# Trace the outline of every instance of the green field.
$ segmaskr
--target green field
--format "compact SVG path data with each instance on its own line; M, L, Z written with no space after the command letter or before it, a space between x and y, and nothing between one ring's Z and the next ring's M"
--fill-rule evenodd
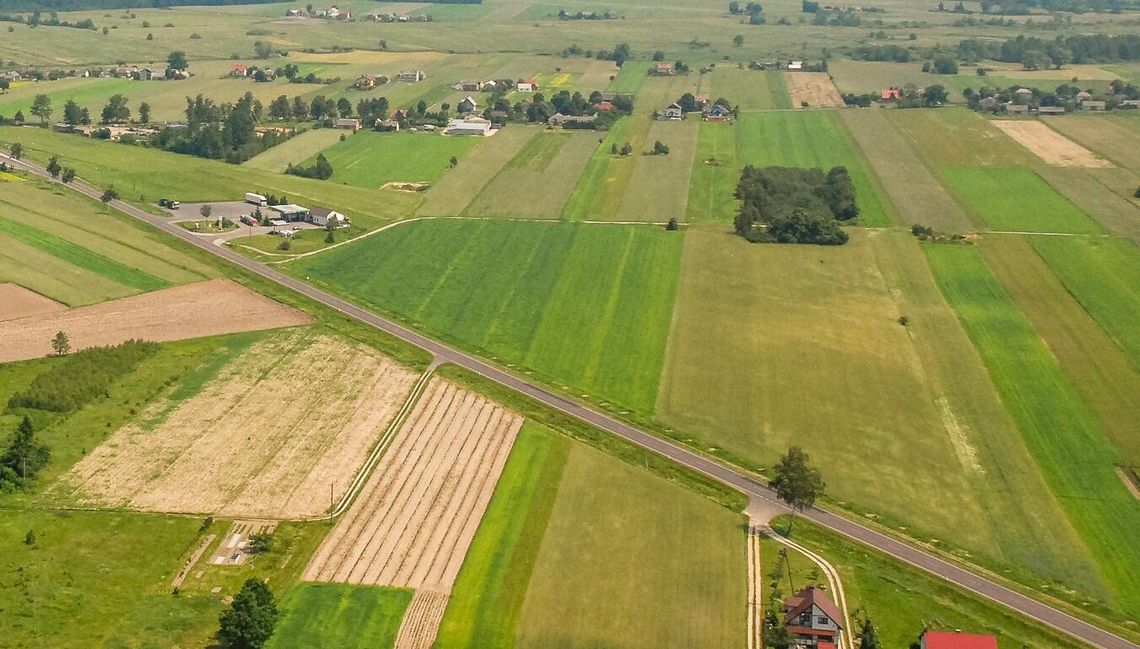
M214 274L208 267L169 246L158 235L93 201L36 182L10 184L0 198L0 239L6 243L0 255L0 281L13 281L71 306L82 305L203 279Z
M1019 167L948 167L940 170L940 175L961 202L992 229L1006 231L1087 234L1097 234L1103 232L1098 224L1082 211L1054 190L1032 170Z
M283 143L271 148L243 163L244 167L259 169L263 171L281 173L290 163L295 164L313 157L318 153L337 143L345 132L341 130L320 128L306 131L295 136Z
M464 649L477 646L481 649L509 648L514 646L516 626L541 542L549 520L571 445L567 439L541 426L528 422L518 436L472 545L469 549L450 599L435 647L439 649Z
M406 590L336 584L301 583L293 586L282 596L279 605L280 619L269 642L265 646L269 649L300 649L318 646L333 646L346 649L390 649L393 645L405 610L412 597L412 591Z
M947 166L1019 166L1034 168L1039 159L976 113L962 108L945 108L936 110L901 110L889 111L890 119L904 136L913 143L919 152L937 172Z
M653 63L646 61L629 61L624 64L614 80L607 89L610 92L614 92L636 94L647 77L648 70L652 67Z
M619 209L616 213L608 214L606 218L623 221L640 221L664 223L673 218L684 218L694 157L697 147L698 127L694 121L678 122L662 122L652 123L646 139L646 150L650 149L655 141L661 141L670 148L667 155L641 155L636 158L631 176Z
M680 264L681 235L650 227L476 220L428 220L406 224L361 241L291 264L289 270L444 338L485 353L500 362L525 367L551 383L583 389L623 407L646 413L653 411Z
M536 128L513 127L502 129L493 137L477 146L465 156L463 163L446 174L424 194L423 202L417 210L417 216L454 216L462 213L481 191L528 142L542 131Z
M1097 421L1071 385L1052 354L987 267L980 253L972 247L926 246L925 250L939 284L982 356L996 386L1054 494L1058 497L1070 520L1097 561L1099 574L1109 588L1114 606L1134 617L1140 612L1140 587L1131 571L1140 561L1140 548L1132 540L1140 536L1140 502L1130 495L1113 469L1122 459L1109 443Z
M561 218L564 206L572 193L597 144L599 136L593 131L540 132L527 142L485 186L464 212L465 216L552 219Z
M434 182L448 170L450 157L458 157L461 165L463 156L479 142L481 138L465 137L448 137L434 134L406 133L384 133L362 130L323 151L335 171L330 181L366 188L378 188L389 182ZM305 164L313 164L311 158Z
M742 517L650 473L586 446L575 445L570 453L521 612L515 645L520 649L619 647L650 649L662 647L735 647L743 644L746 567Z
M726 222L734 216L737 208L734 192L743 166L740 162L740 145L737 138L744 130L736 126L713 122L700 122L698 144L693 160L685 220L692 222L711 220Z
M1060 133L1136 174L1140 174L1140 152L1134 144L1138 133L1129 125L1137 120L1126 117L1099 115L1087 115L1054 122L1048 122L1049 126Z
M754 71L742 66L738 67L730 64L717 66L712 74L712 91L709 95L712 101L722 97L728 99L732 106L738 107L742 111L755 110L792 109L791 100L785 87L782 74L778 71Z

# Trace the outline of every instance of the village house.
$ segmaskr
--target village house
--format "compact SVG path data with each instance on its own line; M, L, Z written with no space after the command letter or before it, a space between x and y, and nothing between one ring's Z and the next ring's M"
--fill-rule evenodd
M446 135L461 136L487 136L491 134L492 130L492 124L489 120L478 117L468 117L470 118L455 119L451 120L444 132Z
M334 121L334 128L350 130L354 132L360 129L361 125L359 119L353 118L340 118Z
M615 110L615 105L610 101L602 100L594 104L594 107L599 111L610 111Z
M679 104L674 102L663 110L658 119L667 120L683 120L684 114L683 108Z
M1063 114L1067 112L1065 108L1061 106L1040 106L1037 110L1038 115L1056 115Z
M902 89L895 87L891 87L886 89L881 90L880 97L880 101L897 101L902 99Z
M558 127L563 127L567 124L593 124L596 120L597 115L585 115L579 116L565 115L557 113L548 119L548 125Z
M282 220L289 222L307 221L309 217L309 211L307 208L293 204L271 206L267 209L278 213Z
M699 94L694 96L694 104L697 110L703 110L709 105L710 99L708 95L704 94Z
M539 88L538 83L533 79L525 79L517 82L516 87L517 91L522 92L536 92Z
M318 206L314 206L309 210L308 217L308 221L319 226L327 226L330 221L335 221L333 228L345 228L351 225L347 217L343 214L328 208Z
M114 69L112 75L116 78L131 78L137 71L136 67L119 66Z
M1012 114L1029 114L1029 105L1017 104L1010 102L1006 104L1006 112Z
M794 596L787 599L784 606L785 624L796 647L809 647L815 649L834 649L842 646L843 617L838 608L821 589L814 585L803 589Z
M997 106L999 102L995 97L989 96L990 97L985 97L978 101L977 108L983 110L994 110Z
M374 125L375 129L382 132L398 132L400 129L400 122L394 119L386 119L378 118Z
M1125 109L1135 109L1140 108L1140 99L1125 99L1119 101L1118 107Z
M400 71L396 77L398 81L409 82L418 82L426 79L426 75L421 69L413 69L409 70Z
M354 83L354 87L358 90L366 91L374 88L377 84L377 76L365 74L358 77Z
M286 13L286 17L305 17L308 15L305 9L288 9Z
M1080 105L1082 110L1097 112L1103 112L1107 110L1107 103L1104 101L1084 100Z
M229 76L235 78L245 78L248 74L248 70L246 65L242 64L236 64L232 66Z
M131 76L134 80L148 81L162 76L161 73L150 68L143 68L134 71Z
M658 62L651 70L652 74L659 76L668 76L674 74L674 67L673 63L667 62Z
M1092 99L1092 94L1087 91L1081 91L1076 94L1075 98L1078 102L1082 102L1088 99Z
M471 96L467 96L457 104L457 111L461 114L471 113L476 111L478 107L477 103Z
M920 649L998 649L995 636L958 632L934 631L926 630L920 638L919 643Z
M787 70L792 71L803 71L803 61L790 61L787 66Z
M476 92L481 90L484 84L480 81L476 80L461 80L453 85L451 89L464 92Z
M717 122L730 121L732 118L731 110L721 104L715 104L703 112L705 121Z

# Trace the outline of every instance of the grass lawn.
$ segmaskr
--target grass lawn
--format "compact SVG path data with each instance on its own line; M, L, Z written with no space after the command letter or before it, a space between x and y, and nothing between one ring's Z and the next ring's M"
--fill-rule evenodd
M564 206L571 195L601 136L593 131L570 131L541 132L529 139L483 189L463 213L469 216L556 219L561 218Z
M738 149L741 153L741 165L768 166L783 166L826 169L840 165L845 166L855 186L860 213L859 220L862 225L885 226L891 223L889 209L880 196L878 185L869 165L855 146L835 111L742 113L734 128L744 130L738 137Z
M735 216L737 202L733 195L742 169L738 139L742 129L725 123L701 122L699 126L698 147L693 160L685 220L692 222L711 220L728 223Z
M345 130L320 128L311 129L293 137L287 141L269 149L245 162L242 166L258 169L269 172L282 173L290 163L295 164L313 157L318 153L340 142L340 136L345 134Z
M896 129L886 111L873 109L840 111L840 115L848 130L878 175L887 196L898 210L898 224L906 226L918 223L946 232L962 232L972 229L973 223L968 215L927 167L909 142Z
M1130 495L1113 469L1122 459L1106 437L1099 422L1065 376L1055 357L990 270L979 251L971 246L925 246L926 254L940 287L958 315L990 371L990 375L1051 488L1097 563L1099 574L1111 592L1112 605L1134 618L1140 613L1140 586L1132 575L1134 565L1140 565L1140 548L1133 540L1140 537L1140 502Z
M1105 230L1128 238L1140 246L1140 220L1135 217L1140 206L1140 200L1132 196L1140 182L1140 177L1121 167L1099 168L1059 167L1041 165L1036 171L1051 187L1097 221Z
M853 624L858 628L869 617L875 625L881 643L886 647L907 647L926 628L994 634L1001 649L1021 649L1026 646L1071 649L1084 646L1063 635L1027 621L1004 607L968 593L928 574L837 536L807 521L796 520L793 540L823 556L839 571ZM783 546L770 539L763 539L761 547L761 571L765 580L765 602L769 601L772 585L777 583L784 596L809 584L815 565L798 552L789 549L790 574L780 566L778 552ZM786 529L785 517L776 521L776 529Z
M638 155L626 191L619 209L611 218L624 221L646 221L663 223L674 217L680 219L684 218L694 154L697 148L698 126L694 121L680 122L655 122L651 125L646 140L646 150L650 149L655 141L661 141L671 149L667 155Z
M361 130L323 151L335 171L330 181L366 188L378 188L389 182L434 182L448 170L450 157L461 158L482 139L471 137L449 137L436 134L416 133L381 133L369 130ZM312 164L314 159L308 159L305 164Z
M655 475L583 445L574 445L566 465L518 621L516 647L523 649L622 647L631 649L669 647L735 647L743 645L746 573L742 517Z
M555 385L573 386L624 407L649 413L655 400L676 285L682 238L677 234L646 226L587 225L487 220L428 220L406 224L361 241L289 264L291 271L448 340L482 352L506 364L526 367Z
M192 547L201 521L194 518L112 512L71 512L5 511L0 514L0 574L0 624L4 629L4 646L18 649L39 647L82 648L99 646L153 648L200 643L213 630L219 605L214 598L171 595L170 582L181 565L181 556ZM35 545L25 545L25 535L31 530L35 535Z
M542 132L540 128L512 127L503 129L496 135L482 143L467 154L460 165L446 174L424 194L423 202L417 210L417 216L456 216L462 213L480 192L531 139Z
M737 107L742 111L755 110L792 109L790 97L787 93L782 76L778 71L757 71L725 64L717 66L711 76L712 84L712 92L708 94L713 101L721 97L727 98L733 106Z
M1024 232L1050 232L1084 234L1097 234L1102 232L1100 226L1081 210L1054 190L1039 176L1030 169L1018 167L948 167L940 170L940 175L962 203L991 228L997 230Z
M439 649L464 649L477 646L481 649L509 648L514 646L515 629L541 542L547 526L571 446L569 439L529 421L520 432L472 545L468 551L448 605L435 646Z
M976 113L963 108L944 108L935 110L889 110L889 118L936 171L947 166L1021 166L1033 168L1039 159Z
M648 61L626 61L613 82L609 83L608 92L636 94L647 77L649 69L655 64Z
M628 116L618 120L592 154L563 210L563 218L570 220L602 220L606 214L616 212L621 199L620 192L608 191L620 173L627 180L634 164L632 158L619 156L612 153L615 146L619 149L631 139L631 133L644 135L650 123L642 117ZM603 207L602 198L608 195L613 197L609 208Z
M410 590L325 583L298 583L285 592L279 603L280 618L269 641L265 646L269 649L300 649L319 646L333 646L345 649L389 649L393 646L405 610L412 597Z

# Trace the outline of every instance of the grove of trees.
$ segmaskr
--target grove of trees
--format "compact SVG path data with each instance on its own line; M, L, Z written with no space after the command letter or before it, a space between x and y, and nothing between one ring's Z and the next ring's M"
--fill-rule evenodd
M801 243L824 245L841 245L847 242L848 236L840 226L839 222L850 222L858 217L859 211L855 198L855 189L845 167L834 167L826 173L819 169L804 169L780 167L759 168L749 165L743 170L734 195L743 202L734 223L737 234L752 242Z

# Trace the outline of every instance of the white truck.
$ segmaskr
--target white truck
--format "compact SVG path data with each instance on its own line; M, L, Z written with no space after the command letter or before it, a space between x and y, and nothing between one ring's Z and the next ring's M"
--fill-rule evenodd
M268 205L266 197L259 194L253 193L245 193L245 202L261 207L265 207Z

